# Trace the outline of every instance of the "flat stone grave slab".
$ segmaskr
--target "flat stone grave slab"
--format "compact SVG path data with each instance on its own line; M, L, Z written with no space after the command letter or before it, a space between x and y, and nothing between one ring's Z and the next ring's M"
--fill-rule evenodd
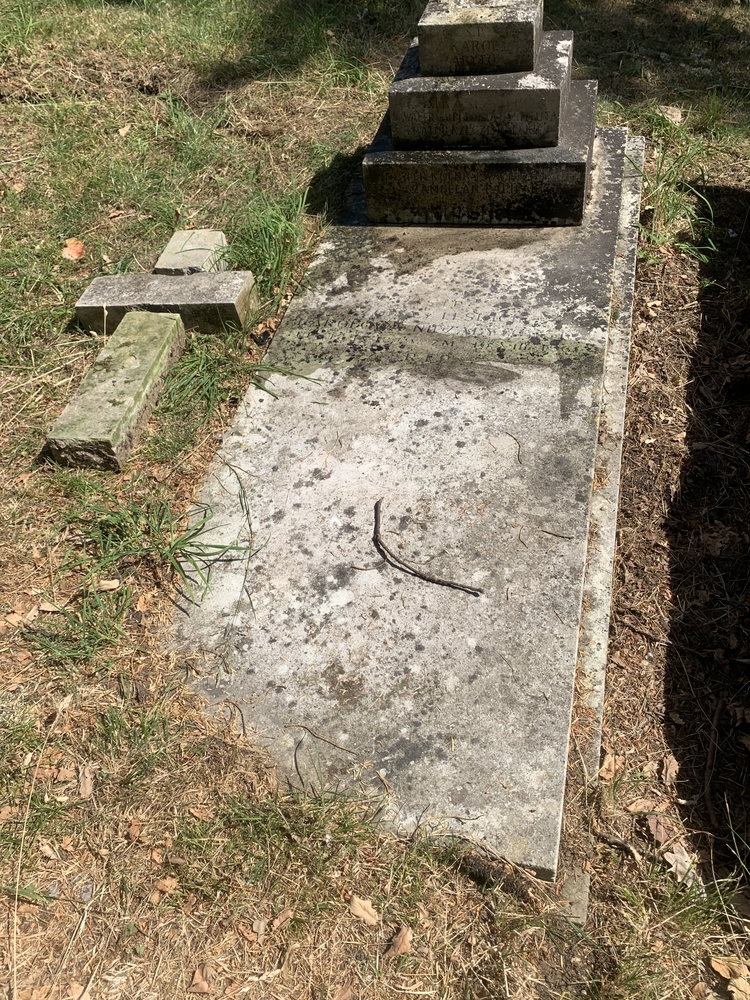
M98 277L94 279L75 305L76 317L83 326L98 333L108 334L114 331L127 313L134 311L147 311L179 313L186 328L197 327L204 331L219 333L229 325L243 325L258 307L258 300L254 277L251 271L227 271L212 273L198 273L187 276L171 276L159 274L129 274Z
M545 32L534 72L460 77L428 77L420 74L419 47L416 40L410 47L389 91L389 105L394 149L436 149L449 148L500 149L554 146L558 144L562 119L569 90L573 45L573 32Z
M588 174L595 127L596 82L576 81L571 84L559 146L537 149L479 150L457 149L431 150L394 150L389 115L384 121L363 161L363 175L370 221L377 224L497 225L510 224L526 226L538 224L579 225L583 219L588 187Z
M429 0L418 25L418 35L421 52L422 72L427 75L461 75L528 71L533 70L542 32L543 8L542 0L439 0Z
M273 395L251 388L200 495L215 510L215 542L249 541L253 557L214 565L209 595L174 624L175 647L205 657L204 677L195 684L214 707L232 701L287 774L317 787L367 789L384 795L391 824L483 839L500 854L551 878L557 863L601 394L610 319L613 265L623 239L620 214L626 139L620 129L599 132L591 202L580 229L452 229L345 226L332 228L280 328L266 360L299 376L272 376ZM373 542L376 502L380 501L380 537L396 558L386 560ZM462 584L474 593L434 583L434 577Z
M55 424L47 438L43 455L62 465L117 470L123 468L144 427L161 387L168 368L180 355L184 346L185 332L180 316L173 314L133 312L127 315L86 374L79 388Z
M175 232L161 254L152 273L174 276L226 270L226 257L227 241L224 233L216 230L196 229Z

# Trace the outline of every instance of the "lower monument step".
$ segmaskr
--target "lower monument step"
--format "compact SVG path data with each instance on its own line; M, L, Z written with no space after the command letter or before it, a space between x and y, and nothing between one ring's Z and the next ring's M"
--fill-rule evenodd
M595 124L597 85L595 81L572 82L558 147L515 150L394 150L389 116L385 117L363 162L363 176L369 220L374 224L537 225L581 225L586 202Z

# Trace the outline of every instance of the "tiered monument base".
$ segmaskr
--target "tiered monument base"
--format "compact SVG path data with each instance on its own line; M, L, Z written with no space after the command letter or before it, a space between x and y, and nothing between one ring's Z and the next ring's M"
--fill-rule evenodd
M369 219L375 224L562 225L581 225L586 204L595 126L596 83L592 81L572 82L561 125L559 146L528 149L482 150L466 149L425 150L394 150L389 117L385 119L362 164Z

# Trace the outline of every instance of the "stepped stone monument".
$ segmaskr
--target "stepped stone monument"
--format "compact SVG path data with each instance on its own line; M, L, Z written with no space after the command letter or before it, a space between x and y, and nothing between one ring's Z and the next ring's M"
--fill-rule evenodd
M364 161L363 170L369 220L375 223L515 225L579 225L582 220L588 191L594 135L597 85L594 81L571 81L573 32L542 32L542 0L431 0L418 26L418 36L407 53L389 93L389 111Z
M543 33L541 1L431 0L390 94L390 113L363 162L363 185L353 192L345 222L329 227L266 357L287 374L271 375L268 392L250 388L200 496L215 511L215 543L246 542L249 557L215 564L208 596L175 622L174 645L205 667L195 686L217 710L231 704L294 782L384 795L385 814L395 827L479 839L494 851L551 879L557 872L574 690L591 725L588 747L575 747L595 775L599 740L639 206L643 144L620 129L593 130L595 84L568 82L573 38L568 32Z

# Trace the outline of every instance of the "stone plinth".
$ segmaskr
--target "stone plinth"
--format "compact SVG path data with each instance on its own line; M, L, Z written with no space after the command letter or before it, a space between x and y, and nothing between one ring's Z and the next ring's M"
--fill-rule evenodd
M215 511L216 544L248 539L247 511L251 517L255 554L247 561L216 564L208 597L176 622L178 648L205 654L208 669L198 689L219 711L226 698L241 708L244 722L295 781L297 773L319 788L390 790L384 809L392 825L484 839L493 850L548 877L556 871L603 381L613 297L613 263L638 232L631 217L620 231L626 135L617 129L599 133L591 204L580 227L515 229L345 226L330 229L275 337L267 361L310 379L273 375L270 394L251 388L200 495ZM382 498L382 536L399 557L431 575L482 589L476 597L403 572L382 559L373 544L374 504Z
M63 465L115 470L123 468L147 420L168 368L181 354L186 334L179 315L131 312L123 320L84 378L79 388L55 424L47 439L43 455Z
M419 44L413 42L389 92L389 105L394 149L449 149L454 148L495 149L556 146L560 140L560 125L569 90L573 43L573 32L546 32L544 36L534 72L458 77L429 77L420 74Z
M96 332L108 334L114 331L128 312L145 311L179 313L186 328L197 327L204 331L221 333L228 325L243 325L258 307L258 298L253 274L247 270L211 273L199 273L180 277L152 274L116 275L95 278L75 305L76 317L83 326Z
M587 198L589 168L595 128L596 83L592 81L572 82L558 146L538 149L510 150L394 150L387 117L363 161L363 175L370 222L382 224L580 225Z
M533 70L542 32L543 0L486 0L478 3L471 0L430 0L417 27L420 44L422 73L429 76L508 73Z
M154 274L175 275L189 275L201 272L226 271L226 260L225 256L227 245L225 234L221 231L201 229L178 231L174 233L159 258L153 270Z

